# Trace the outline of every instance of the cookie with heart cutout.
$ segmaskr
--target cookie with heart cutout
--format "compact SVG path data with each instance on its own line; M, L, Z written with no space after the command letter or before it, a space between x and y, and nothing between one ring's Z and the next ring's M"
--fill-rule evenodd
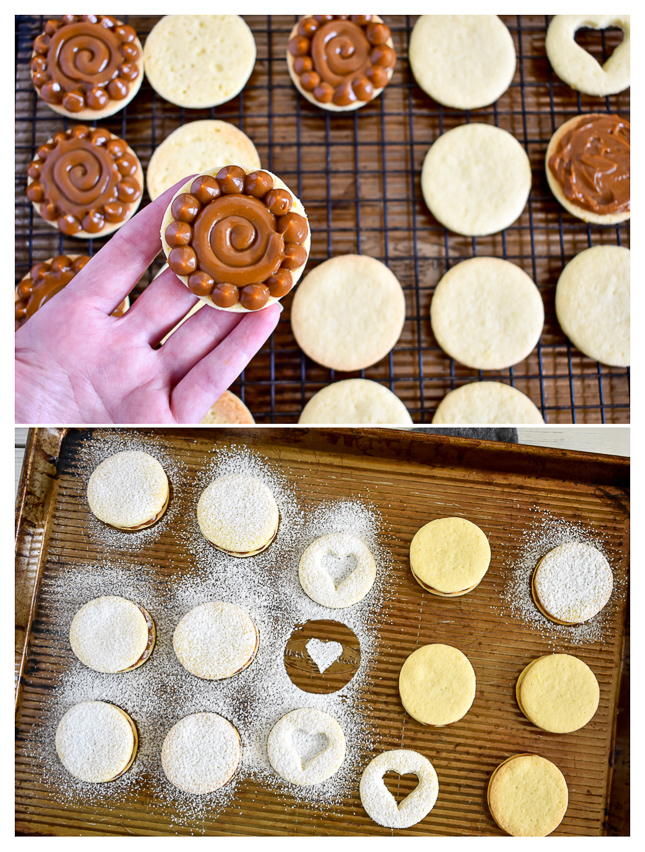
M359 602L370 592L376 577L376 567L374 559L364 542L356 536L345 533L335 533L322 536L309 545L301 557L299 568L299 577L302 588L311 599L323 606L334 609L346 608ZM337 584L325 566L325 561L344 560L349 559L355 560L355 568Z
M371 819L378 824L390 828L409 828L424 819L434 806L438 797L439 785L436 772L431 762L425 757L417 752L406 749L397 749L381 753L370 762L362 773L359 790L362 804ZM395 772L402 776L411 773L418 777L418 785L399 804L384 784L384 775L390 771Z
M268 737L267 746L268 758L275 772L287 782L301 786L310 786L326 780L336 773L344 761L346 749L345 735L341 727L333 717L322 711L311 708L301 708L286 714L273 727Z

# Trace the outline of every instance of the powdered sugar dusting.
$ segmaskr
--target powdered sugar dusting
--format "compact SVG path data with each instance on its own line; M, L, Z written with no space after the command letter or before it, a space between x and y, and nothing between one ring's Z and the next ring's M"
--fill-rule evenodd
M583 542L568 542L547 553L539 563L534 578L534 586L542 608L562 622L584 622L591 618L605 606L611 594L613 583L612 572L604 555L597 549Z

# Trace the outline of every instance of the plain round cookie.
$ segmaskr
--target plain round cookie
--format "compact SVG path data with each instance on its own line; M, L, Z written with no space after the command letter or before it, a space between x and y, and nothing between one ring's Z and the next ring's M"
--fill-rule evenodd
M447 597L463 595L471 591L481 582L489 567L491 556L490 546L487 537L478 526L464 518L447 517L433 520L417 531L410 545L410 563L413 576L422 588L436 595Z
M516 683L516 697L519 708L529 721L541 729L554 733L570 733L584 727L594 716L598 708L600 693L598 682L592 670L581 660L569 654L551 654L532 661L521 673Z
M451 357L470 368L484 370L501 370L512 366L528 357L538 343L544 324L544 306L540 292L530 277L515 264L497 257L470 258L459 263L447 272L436 287L430 306L432 331L440 347Z
M232 99L242 90L252 73L256 58L256 46L252 32L244 20L238 15L169 15L161 19L148 35L144 48L144 62L145 72L152 87L161 97L181 107L199 109L216 106Z
M222 120L201 120L187 123L174 130L155 150L150 160L146 174L146 181L149 194L153 200L179 181L191 174L200 174L216 167L236 163L242 164L253 171L261 168L260 157L251 139L234 125Z
M443 644L432 644L423 646L412 653L403 664L399 677L399 692L404 709L419 723L432 727L442 727L456 722L466 714L472 705L475 696L476 680L474 669L466 656L456 648Z
M507 131L489 124L472 123L459 126L444 133L433 143L424 160L421 182L424 199L432 215L449 230L467 236L484 236L502 231L518 219L527 203L532 181L531 166L527 155L518 140Z
M197 505L197 518L201 532L216 548L237 557L250 557L265 550L273 541L277 533L280 515L275 499L269 488L258 479L246 474L229 474L216 479L202 492Z
M200 422L203 424L216 425L234 424L237 425L249 425L255 423L254 417L246 406L239 397L229 391L225 391L204 416Z
M311 786L322 782L336 773L344 761L346 749L345 735L340 725L331 715L313 708L301 708L288 713L275 724L268 737L267 746L268 759L275 772L287 782L301 786ZM315 754L316 741L311 748L311 738L320 738L323 749ZM326 746L322 741L323 736L327 738Z
M398 397L387 388L379 383L364 379L348 379L329 385L318 392L310 399L301 413L298 423L310 425L340 425L344 424L355 425L412 425L412 419L407 409Z
M408 828L420 822L433 808L438 796L439 786L437 775L432 763L425 757L417 752L405 749L397 749L381 753L370 762L362 773L359 790L363 807L372 820L380 825L391 828ZM391 771L402 775L412 773L418 777L418 785L399 805L384 783L383 778L386 773Z
M116 596L104 596L89 601L76 612L70 627L70 645L77 658L89 668L102 673L118 673L132 670L144 664L151 655L155 643L156 633L154 623L146 609L124 598Z
M593 113L582 115L577 115L560 125L553 134L548 144L545 156L545 169L547 182L552 193L561 206L575 217L585 222L593 224L609 225L618 224L630 219L631 211L627 210L622 212L608 213L598 213L575 204L567 198L560 183L553 174L549 165L549 161L554 151L559 146L561 138L583 120L602 114Z
M336 609L349 607L359 602L370 592L376 577L376 567L374 559L368 548L359 537L345 533L335 533L322 536L310 544L302 555L299 565L299 580L304 591L312 600L323 606ZM325 557L338 559L355 558L356 565L352 572L337 586L323 564Z
M576 255L563 269L556 288L555 308L558 320L564 332L574 345L587 356L604 364L625 367L630 365L630 249L619 246L604 245L589 248Z
M602 97L620 92L630 86L630 15L555 15L548 26L545 44L546 52L552 68L561 79L575 90L594 96ZM575 41L575 34L578 29L585 28L601 30L609 27L618 27L623 31L624 37L607 61L602 65L586 50Z
M212 680L226 679L242 671L250 665L256 654L258 646L258 631L248 614L237 605L227 602L215 601L197 606L184 615L175 629L173 636L173 647L180 664L192 674L203 679Z
M521 754L509 758L497 767L490 778L487 795L490 812L497 825L512 836L547 836L557 828L565 815L568 805L568 788L563 775L556 765L541 756L530 754Z
M115 528L130 531L150 526L162 516L167 508L169 497L169 485L167 476L160 463L153 457L145 452L135 451L124 451L107 458L93 471L88 482L87 495L91 511L98 519Z
M103 701L89 701L76 704L67 711L58 724L55 741L58 756L69 773L80 780L90 783L102 783L114 780L124 773L133 763L138 748L138 737L135 725L127 713L114 705Z
M411 35L409 47L409 59L411 68L418 85L435 101L446 106L463 110L480 108L494 103L510 87L516 68L516 51L510 32L497 15L422 15L416 22Z
M171 728L164 741L161 754L162 767L167 778L172 784L187 793L201 795L215 791L230 781L239 765L241 757L241 744L237 729L227 720L217 713L203 712L184 717Z
M439 404L432 420L433 424L449 425L462 424L543 424L544 420L537 407L525 394L509 385L498 382L484 381L469 383L448 393Z
M554 548L540 559L532 576L531 586L534 600L539 610L548 618L556 623L573 625L588 621L600 612L610 599L613 587L613 574L605 556L596 548L586 543L571 541Z
M315 362L331 369L347 372L367 368L384 358L394 347L402 332L406 313L405 297L400 284L392 272L380 261L366 255L344 255L329 259L307 274L295 294L291 310L292 329L299 346Z

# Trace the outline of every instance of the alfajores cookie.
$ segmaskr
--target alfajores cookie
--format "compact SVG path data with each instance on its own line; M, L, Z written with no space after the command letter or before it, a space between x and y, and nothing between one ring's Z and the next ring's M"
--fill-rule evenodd
M630 249L620 246L602 245L592 247L579 253L564 267L556 287L555 306L558 322L569 339L585 355L604 364L625 367L630 365Z
M346 750L346 740L342 728L332 716L320 710L312 708L301 708L288 713L275 724L270 733L267 742L268 759L275 772L287 782L300 786L309 786L323 782L336 773L344 761Z
M174 725L167 734L162 746L161 757L162 767L167 778L173 785L189 794L202 795L213 792L228 783L237 771L241 758L241 744L239 734L234 725L217 713L203 712L186 716Z
M436 772L431 762L425 757L417 752L406 749L396 749L383 752L371 760L362 773L359 790L362 805L369 816L375 823L390 828L408 828L423 820L435 805L439 791L439 785ZM400 776L412 774L417 776L418 784L399 804L385 785L383 778L389 772L395 772Z
M124 598L116 596L104 596L87 602L75 615L70 628L70 645L77 658L89 668L102 673L120 673L133 670L144 664L149 658L155 645L156 633L154 621L146 609L142 606Z
M462 110L482 108L495 102L510 86L516 69L516 53L512 35L497 15L421 15L417 21L410 36L409 57L411 69L418 84L428 95L440 104Z
M399 692L404 709L417 721L424 725L432 727L442 727L453 724L462 718L471 707L475 697L476 679L474 669L466 656L456 648L443 644L430 644L417 649L405 661L399 674Z
M496 823L511 836L546 836L556 829L565 815L568 805L568 787L562 772L553 763L538 755L530 754L518 754L507 759L494 770L489 781L487 799L491 814Z
M212 307L231 312L256 311L269 306L287 294L299 280L308 259L311 239L307 217L302 203L277 176L266 171L230 165L216 168L186 182L174 196L165 213L161 228L162 246L170 268L192 292Z
M67 130L61 130L39 147L27 170L28 179L26 193L36 212L49 224L65 235L84 239L109 235L122 226L138 209L142 197L143 173L139 159L126 142L104 129L78 124Z
M390 29L378 15L314 15L304 17L292 28L287 49L287 59L289 74L298 91L311 103L326 110L340 112L351 111L363 106L378 97L391 79L396 60Z
M511 424L543 424L544 420L539 410L529 397L515 388L499 382L484 381L469 383L450 392L440 401L431 423L443 425L470 424L506 425Z
M15 330L21 327L47 302L65 287L91 259L88 255L60 255L34 264L29 273L22 278L15 291ZM119 317L123 315L130 305L129 297L126 297L113 312L112 316Z
M149 162L146 174L146 183L151 199L155 199L187 175L204 173L217 164L226 163L239 163L250 169L260 169L261 164L259 155L251 139L234 125L226 121L206 119L183 124L167 136L155 150Z
M489 124L471 123L461 125L444 133L433 143L424 161L421 178L421 185L424 199L430 211L439 222L451 231L467 236L483 236L500 232L514 223L525 208L531 188L532 176L529 158L518 140L505 130Z
M74 705L67 711L58 724L55 740L56 750L61 761L69 773L80 780L90 783L105 783L120 777L133 763L138 749L138 734L133 721L127 713L114 705L103 701L86 701Z
M359 537L345 533L332 533L320 537L310 544L302 555L299 564L299 579L304 592L318 604L332 609L344 608L354 605L364 598L370 591L376 578L376 566L373 556L365 544ZM333 565L349 558L354 560L354 569L346 576L337 578L334 574ZM328 566L331 560L332 569Z
M204 537L219 550L237 557L248 557L256 555L270 546L277 534L280 517L278 506L269 488L258 479L246 474L228 474L215 480L204 490L199 499L197 509L198 524Z
M150 526L158 521L166 511L170 497L168 478L160 463L148 453L137 451L124 451L107 458L93 471L88 482L87 495L90 508L95 517L112 527L127 531L136 531Z
M382 384L366 379L348 379L331 384L319 391L308 401L299 417L299 424L316 425L412 425L412 419L405 405L395 394Z
M430 306L432 331L442 349L454 359L471 368L483 370L500 370L510 367L528 357L538 343L544 323L544 305L539 291L530 277L515 264L498 258L482 257L463 261L450 269L437 285Z
M529 721L541 729L554 733L570 733L584 727L594 716L598 707L600 695L598 682L592 670L581 660L569 654L551 654L534 659L519 675L516 685L516 698L519 708Z
M291 310L291 324L294 335L299 345L311 359L328 368L346 372L367 368L384 358L396 344L402 332L406 312L405 297L400 284L392 272L380 261L365 255L344 255L329 259L307 274L295 294Z
M143 80L143 48L133 27L107 15L64 15L61 20L53 19L46 20L44 31L35 38L30 66L32 81L39 96L55 112L68 118L85 121L101 120L124 108L138 92Z
M546 152L545 167L548 184L557 201L570 213L587 223L613 225L630 219L630 122L617 115L602 113L593 113L572 118L560 126L551 137Z
M421 587L435 595L443 597L455 597L467 594L479 584L487 572L491 557L491 552L487 537L479 527L464 518L447 517L433 520L417 531L410 545L410 566L414 578Z
M195 676L209 680L220 680L229 678L247 668L255 657L258 647L258 631L248 614L238 606L229 602L215 601L197 606L184 615L175 629L173 636L173 647L180 664Z
M167 15L158 22L147 37L144 49L144 61L145 71L151 86L161 97L181 107L192 109L210 108L227 102L240 93L252 73L256 58L256 47L253 34L243 18L237 15Z

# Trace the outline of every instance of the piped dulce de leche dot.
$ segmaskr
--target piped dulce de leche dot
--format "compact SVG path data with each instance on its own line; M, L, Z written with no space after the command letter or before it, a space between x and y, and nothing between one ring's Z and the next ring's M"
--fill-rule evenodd
M115 223L121 221L126 215L126 207L118 201L107 202L104 206L104 214L107 221L111 223Z
M82 221L82 230L83 230L89 233L96 233L102 229L105 225L105 217L99 210L90 210L84 217Z
M214 304L220 307L225 308L231 307L239 301L239 293L238 289L235 285L226 283L219 283L215 285L210 297Z
M374 87L377 88L382 88L387 85L389 78L388 71L384 68L377 65L372 65L366 72L366 76L371 80Z
M21 299L25 299L29 297L33 291L33 284L27 280L20 283L17 288L17 294Z
M282 234L285 243L303 243L308 234L308 227L306 219L298 214L294 213L289 213L280 217L277 224L277 231Z
M126 154L127 150L127 145L124 140L117 138L109 140L106 144L106 148L112 157L116 160Z
M372 15L351 15L351 21L359 26L365 26L370 23L373 17Z
M126 43L121 45L121 53L124 59L128 59L133 61L139 58L140 54L140 50L137 46L133 44L128 44Z
M215 284L213 278L203 271L197 271L189 276L188 281L189 288L195 295L202 296L209 296L213 291Z
M171 207L171 212L175 220L177 220L188 223L192 223L199 213L201 209L201 205L198 199L190 193L180 193L173 201Z
M263 199L273 188L274 184L272 176L266 172L262 171L255 171L247 175L245 179L244 192L246 194L259 199Z
M287 191L282 189L273 189L264 197L264 204L271 213L276 216L284 216L291 208L293 201L291 194Z
M49 221L55 221L59 216L59 211L58 206L54 203L49 202L41 206L40 211L41 216Z
M136 64L132 62L124 62L119 69L119 73L121 78L128 81L132 81L136 79L139 74L139 70Z
M218 198L221 194L221 190L218 182L214 177L207 175L203 175L196 178L191 185L190 192L203 206Z
M308 38L300 37L290 39L289 46L289 50L293 57L306 55L309 51L311 46L311 42Z
M40 160L45 161L55 148L54 144L45 143L37 148L37 155Z
M172 221L167 227L164 234L166 241L171 248L188 245L192 237L192 228L188 223L181 221Z
M301 20L298 25L298 34L304 38L311 38L318 29L319 27L319 23L314 17L308 17Z
M85 96L86 103L89 108L97 111L103 109L107 104L109 100L109 96L103 88L99 87L94 87L88 91Z
M70 214L66 214L57 218L57 227L64 235L72 235L78 233L82 230L82 226L77 218Z
M135 30L131 26L123 24L115 28L115 33L120 40L125 43L129 43L135 41L137 37Z
M285 256L282 262L282 268L290 270L294 270L305 264L307 257L307 252L304 246L297 243L286 243L284 251Z
M394 67L396 60L396 55L394 50L387 44L375 46L370 55L370 58L373 64L381 67L387 70Z
M320 75L314 71L301 73L300 79L301 87L307 91L313 91L321 82Z
M390 30L385 24L379 23L370 23L366 29L366 36L369 42L374 45L378 45L385 44L390 37Z
M49 265L50 270L54 272L59 273L68 270L72 267L72 261L70 257L65 255L59 255L52 259Z
M332 102L338 106L345 106L349 105L357 100L356 94L355 94L350 81L345 80L337 86L333 93Z
M124 177L117 185L117 196L119 200L130 204L137 200L141 195L141 188L138 181L130 177Z
M194 272L197 268L197 258L194 249L190 246L180 246L172 249L168 257L168 264L171 270L176 274L182 276L187 276Z
M107 89L108 95L114 100L123 100L128 95L129 89L127 83L118 78L108 82Z
M245 170L237 166L225 166L218 172L216 177L221 190L222 194L238 194L244 192L246 174Z
M352 86L355 93L358 98L363 101L368 101L373 97L374 91L374 86L366 76L360 76L352 81Z
M74 113L80 112L85 107L85 98L82 92L78 91L65 92L62 101L62 106L68 111Z
M261 309L267 302L270 296L269 289L263 284L251 284L240 289L239 296L239 301L247 310L254 311Z
M41 203L44 199L44 187L39 181L35 180L28 185L26 193L29 200L34 203Z
M40 90L40 95L44 101L50 104L58 105L62 102L63 94L62 88L58 82L53 80L45 83Z
M55 19L50 19L45 22L44 32L49 36L53 35L56 31L58 29L62 26L61 22Z
M85 255L81 255L74 260L72 266L73 271L77 274L79 272L90 262L91 258Z
M322 103L331 103L334 96L334 89L328 82L323 82L316 87L313 92L315 99Z
M116 165L119 173L125 177L129 177L136 174L137 164L133 158L126 155L116 160Z
M287 269L281 268L273 275L268 278L264 283L268 288L271 296L278 299L287 294L292 289L293 283L293 278L291 272Z
M100 146L106 145L110 137L107 131L97 128L92 131L90 136L90 140L93 145Z
M301 75L306 72L309 72L313 70L313 62L310 56L305 56L303 57L297 57L294 61L294 70L297 75Z
M48 262L40 262L32 266L29 274L30 278L35 282L46 272L50 269Z
M84 139L91 135L91 129L87 125L79 124L73 127L70 132L72 138L77 139Z

